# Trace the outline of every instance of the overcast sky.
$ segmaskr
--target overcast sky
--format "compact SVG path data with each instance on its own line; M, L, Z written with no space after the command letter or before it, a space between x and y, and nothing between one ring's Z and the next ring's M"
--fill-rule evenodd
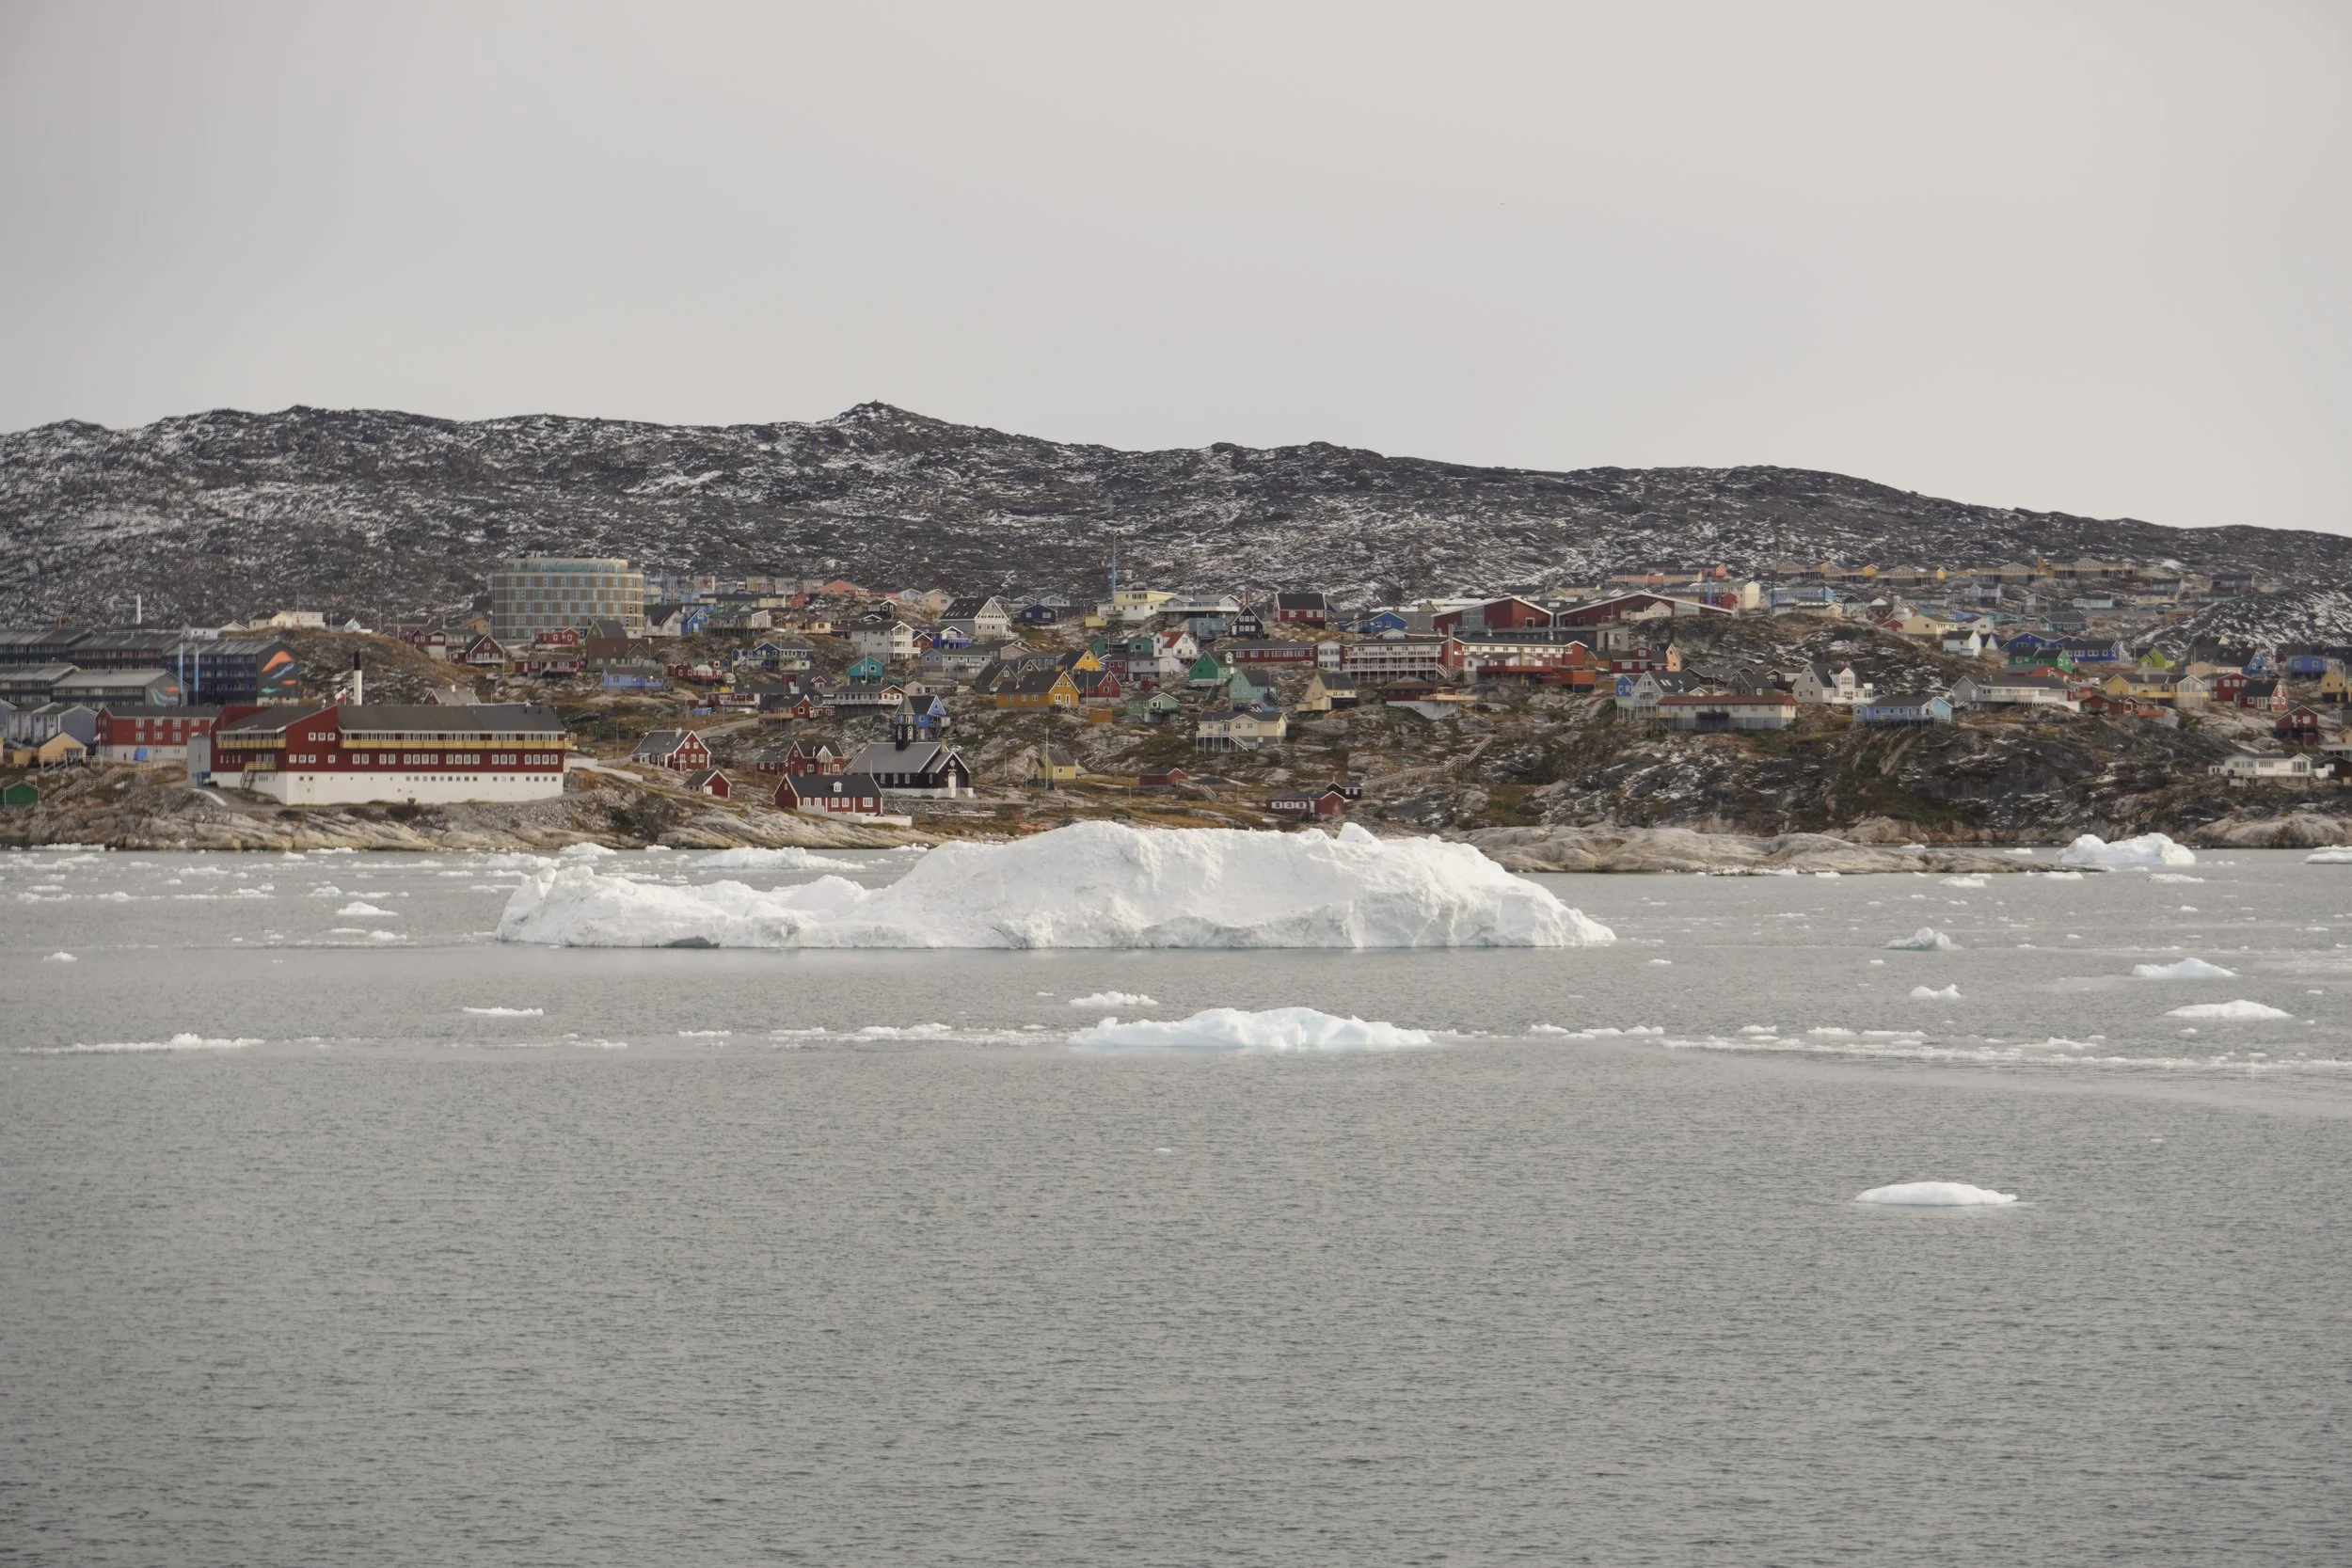
M0 430L75 417L119 426L206 407L384 406L464 418L543 411L706 423L821 418L866 398L1027 434L1138 448L1326 440L1397 453L1534 467L1774 464L1836 469L1957 499L2194 525L2241 522L2352 531L2352 6L2334 4L1419 5L896 6L0 4Z

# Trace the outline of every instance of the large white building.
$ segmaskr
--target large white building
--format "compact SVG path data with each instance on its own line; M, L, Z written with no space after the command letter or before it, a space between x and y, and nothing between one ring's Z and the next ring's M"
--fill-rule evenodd
M508 561L490 574L492 636L509 646L529 641L537 632L583 626L597 619L618 621L631 639L645 636L646 586L643 570L632 570L626 559L532 557Z
M217 723L209 737L190 737L188 766L191 781L209 775L214 784L247 789L290 805L529 800L561 796L567 764L568 736L553 711L532 705L343 705L293 704L262 707Z

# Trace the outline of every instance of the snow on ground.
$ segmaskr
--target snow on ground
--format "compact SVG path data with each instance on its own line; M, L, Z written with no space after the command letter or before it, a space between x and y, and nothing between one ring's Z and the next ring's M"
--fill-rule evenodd
M2145 963L2135 965L2132 973L2135 978L2159 980L2192 980L2235 978L2235 972L2192 957L2169 964Z
M2166 1016L2185 1019L2238 1022L2250 1022L2284 1019L2294 1016L2287 1011L2246 999L2239 999L2224 1003L2191 1005L2169 1010Z
M1885 945L1889 950L1911 951L1946 951L1956 950L1959 944L1947 935L1923 926L1911 936L1889 941Z
M1928 1207L2002 1206L2017 1203L2017 1195L2000 1193L1964 1183L1942 1181L1918 1181L1874 1188L1858 1195L1856 1202L1889 1206Z
M1304 1006L1251 1011L1228 1008L1210 1008L1180 1021L1120 1022L1112 1017L1071 1036L1072 1047L1090 1051L1324 1052L1390 1050L1432 1045L1428 1033L1353 1017L1339 1017Z
M1429 838L1383 840L1350 823L1337 834L1218 830L1149 830L1089 821L1004 844L946 843L920 858L898 882L870 891L836 875L765 893L730 880L704 886L645 885L575 863L542 872L516 886L499 927L500 941L559 945L885 948L1169 947L1174 948L1576 946L1614 942L1614 933L1468 846Z
M2159 866L2185 866L2197 863L2194 852L2162 833L2150 833L2108 843L2095 834L2086 833L2076 839L2057 857L2062 866L2108 870L2148 869Z

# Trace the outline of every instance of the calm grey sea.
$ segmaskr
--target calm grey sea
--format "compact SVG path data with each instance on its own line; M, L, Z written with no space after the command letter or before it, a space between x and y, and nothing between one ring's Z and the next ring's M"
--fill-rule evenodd
M527 950L488 940L519 863L494 857L74 855L1 855L0 1561L86 1564L2316 1563L2352 1558L2352 870L2275 853L2212 853L2171 877L1545 879L1624 939L1609 949L1448 953L786 953ZM1434 1030L1432 1049L1314 1056L1075 1053L1065 1037L1095 1019L1299 1005ZM1863 1189L1913 1179L1964 1181L2022 1195L2010 1208L1910 1212L1855 1204ZM702 869L675 853L608 862L648 879L798 880ZM2248 1021L2171 1017L2174 1007L2240 1000L2284 1015ZM2195 982L2131 976L2193 955L2236 974ZM1958 951L1887 951L1926 925Z

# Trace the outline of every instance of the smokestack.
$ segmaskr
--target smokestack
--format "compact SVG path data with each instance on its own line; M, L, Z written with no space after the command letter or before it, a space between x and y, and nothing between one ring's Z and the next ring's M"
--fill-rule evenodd
M354 652L352 662L352 673L349 687L352 705L357 706L364 704L364 674L360 654Z

